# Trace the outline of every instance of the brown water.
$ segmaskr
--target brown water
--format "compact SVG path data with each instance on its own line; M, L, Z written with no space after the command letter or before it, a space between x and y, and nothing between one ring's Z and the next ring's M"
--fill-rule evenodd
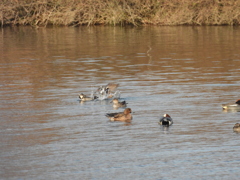
M240 27L216 27L143 27L139 28L103 27L57 28L42 28L36 29L28 27L14 28L5 28L0 30L0 131L0 179L136 179L238 179L240 175L240 160L239 156L240 144L240 134L234 133L232 128L236 122L240 122L240 112L223 112L220 104L232 102L240 98ZM111 82L120 83L121 99L126 101L133 112L133 122L129 125L117 122L109 122L105 116L107 112L123 111L123 109L114 110L111 103L107 100L82 103L78 102L78 93L84 93L88 95L99 86ZM158 125L158 120L165 112L172 116L174 123L170 128L163 128Z

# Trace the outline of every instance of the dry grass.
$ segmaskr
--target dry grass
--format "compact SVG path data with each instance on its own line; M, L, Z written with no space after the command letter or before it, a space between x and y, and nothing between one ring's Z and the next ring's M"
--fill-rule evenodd
M27 25L36 26L59 25L68 26L91 25L125 25L130 24L135 26L148 24L159 25L240 25L240 0L100 0L102 1L96 0L2 0L0 7L0 20L1 26L6 25Z

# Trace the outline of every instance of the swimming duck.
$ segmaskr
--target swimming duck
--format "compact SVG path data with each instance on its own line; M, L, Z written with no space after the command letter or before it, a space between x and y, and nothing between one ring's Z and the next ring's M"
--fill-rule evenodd
M171 117L169 116L171 115L165 114L164 114L162 118L159 120L159 124L165 126L171 126L173 123L173 121Z
M225 110L229 109L234 110L240 110L240 99L239 99L234 103L236 104L229 104L231 103L227 104L222 104L222 108Z
M98 98L97 96L89 97L85 95L82 93L80 94L79 95L79 99L82 101L91 101Z
M106 116L107 117L112 121L122 121L127 122L125 121L130 121L132 120L131 109L132 108L127 108L123 111L125 112L113 113L107 113Z
M117 98L114 98L111 102L113 103L113 107L116 108L122 107L126 107L127 105L126 101L124 101L120 102Z
M240 123L236 123L233 128L233 132L234 131L240 132Z

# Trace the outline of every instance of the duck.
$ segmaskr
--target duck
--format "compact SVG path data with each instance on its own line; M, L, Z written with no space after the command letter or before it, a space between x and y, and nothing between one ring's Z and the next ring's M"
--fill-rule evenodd
M233 128L233 131L238 132L240 132L240 123L236 123Z
M100 94L100 95L109 94L109 89L108 88L104 86L100 86L97 90L96 92Z
M171 126L173 123L173 121L169 114L164 114L162 118L160 118L159 123L160 125L165 126Z
M99 99L102 100L107 99L118 98L120 97L120 93L119 91L115 91L116 89L119 85L119 84L112 83L108 83L108 84L104 86L100 86L95 92L95 94L98 94L99 95Z
M117 98L114 98L111 102L113 103L113 107L116 108L122 107L126 107L127 105L126 101L124 101L120 102Z
M222 104L222 108L225 110L230 110L228 109L235 110L240 110L240 99L238 99L234 104L228 103L230 104Z
M109 121L118 121L127 122L132 120L132 117L131 112L132 112L131 108L126 108L123 112L113 113L107 113L106 116L107 117L111 120Z
M108 84L104 86L100 86L97 90L96 92L100 93L101 94L105 94L103 93L108 94L109 94L115 91L119 85L120 84L112 83L108 83Z
M106 86L107 90L108 88L109 93L113 92L118 88L119 84L113 83L108 83Z
M89 97L85 95L82 93L80 94L79 95L79 99L82 101L90 101L94 100L98 98L97 96Z

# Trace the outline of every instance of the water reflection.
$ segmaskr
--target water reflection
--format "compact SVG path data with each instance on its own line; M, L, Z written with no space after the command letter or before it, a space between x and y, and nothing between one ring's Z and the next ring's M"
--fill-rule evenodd
M108 122L113 124L111 125L115 127L125 126L129 126L133 125L131 120L123 122L114 121L110 121Z
M240 112L240 109L222 109L222 111L226 113L230 112L234 112L237 113L235 112Z
M1 145L0 150L1 166L5 168L1 173L2 179L80 179L146 179L196 179L205 179L210 177L226 179L236 179L240 174L238 162L235 155L240 150L236 143L240 138L232 130L233 126L239 119L239 112L227 111L222 111L221 104L239 99L238 95L240 83L240 34L239 27L188 27L144 27L138 28L120 27L41 28L35 29L28 27L8 27L0 30L1 69L0 74L0 123ZM109 122L105 116L107 112L123 111L124 107L114 110L110 99L86 102L78 101L78 94L83 93L90 97L101 85L106 85L112 82L120 83L118 89L121 100L126 100L127 104L134 112L132 121L128 123L124 122ZM170 127L158 126L159 116L167 112L174 118L174 124ZM163 170L170 169L171 173Z
M163 131L164 134L166 134L170 133L169 128L171 127L169 126L164 126L160 125L160 130Z
M240 130L234 130L232 131L236 134L240 134Z

